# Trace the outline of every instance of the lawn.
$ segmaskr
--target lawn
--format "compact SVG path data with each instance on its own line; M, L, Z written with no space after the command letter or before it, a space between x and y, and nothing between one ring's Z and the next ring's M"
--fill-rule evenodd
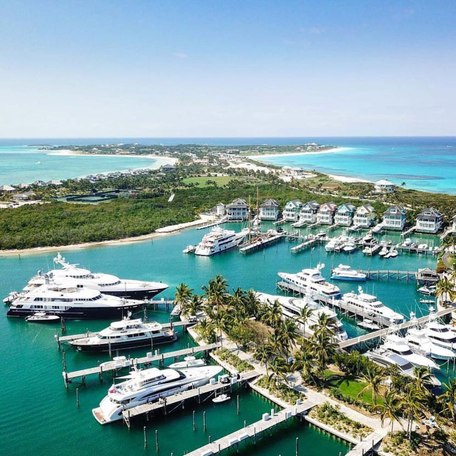
M223 186L228 184L234 178L231 176L222 176L210 177L204 176L202 177L191 177L183 179L183 183L188 184L194 184L202 188L212 185L211 182L215 182L219 186Z
M372 394L370 390L366 390L360 394L360 393L366 385L367 383L351 379L344 379L339 377L335 377L329 381L328 385L333 388L337 388L345 397L350 398L364 402L368 404L373 404ZM379 395L377 395L377 404L382 402L382 397Z

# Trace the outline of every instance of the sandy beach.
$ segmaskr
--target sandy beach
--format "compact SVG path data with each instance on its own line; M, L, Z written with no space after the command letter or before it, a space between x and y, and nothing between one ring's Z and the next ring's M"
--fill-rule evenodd
M302 152L279 153L271 154L248 155L244 157L259 160L263 158L283 157L292 156L317 155L342 152L354 149L353 148L347 147L336 147L322 151Z

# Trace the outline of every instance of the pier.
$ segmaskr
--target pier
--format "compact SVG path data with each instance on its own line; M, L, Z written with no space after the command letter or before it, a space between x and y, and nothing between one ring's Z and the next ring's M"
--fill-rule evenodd
M416 280L418 272L414 271L390 270L358 270L366 275L366 277L371 280L396 280L405 281Z
M243 441L248 439L255 444L257 436L279 424L293 417L297 417L306 413L318 403L308 399L303 402L299 401L296 405L286 408L278 412L271 414L264 414L261 420L244 427L215 441L188 453L187 456L209 456L214 454L218 454L222 451L231 447L236 447Z
M227 382L213 379L209 384L200 387L187 390L167 397L163 397L161 400L136 406L124 411L123 416L125 422L130 428L132 419L144 415L148 416L150 413L160 411L166 415L177 409L183 409L185 406L185 401L191 399L197 399L198 403L204 402L213 396L215 397L219 393L232 390L232 386L245 384L247 382L252 380L260 375L262 375L255 370L236 376L229 377Z
M265 248L274 244L284 239L285 235L286 234L281 233L274 235L270 236L266 235L261 236L260 239L254 241L240 248L239 251L244 254L252 253L258 250Z
M316 238L312 238L314 239L309 239L300 244L296 246L291 248L291 252L294 253L298 253L311 247L315 245L318 241Z
M158 362L163 365L165 360L172 358L176 359L183 356L192 355L202 352L208 353L210 351L220 347L221 343L215 343L207 345L198 346L165 353L158 354L148 353L145 357L135 358L118 357L114 360L102 363L95 367L69 372L64 370L62 374L64 381L65 387L75 379L80 377L85 384L85 378L89 375L93 375L97 374L101 382L103 373L114 371L117 371L124 368L131 368L135 366L152 364L150 363L159 361Z
M379 338L386 336L390 330L387 328L388 329L383 329L350 339L343 341L339 342L339 348L344 349L360 344ZM410 320L396 326L396 331L399 331L425 323L429 320L429 315L416 319ZM454 309L453 307L441 310L435 313L435 318L440 318L448 315L452 313Z

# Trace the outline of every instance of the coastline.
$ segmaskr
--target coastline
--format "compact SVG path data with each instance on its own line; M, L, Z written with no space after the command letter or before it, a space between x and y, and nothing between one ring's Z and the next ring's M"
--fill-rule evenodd
M355 149L351 147L334 147L332 148L321 151L301 152L274 153L270 154L266 154L246 155L243 157L259 160L262 158L268 158L283 157L296 156L317 155L335 153L343 152Z

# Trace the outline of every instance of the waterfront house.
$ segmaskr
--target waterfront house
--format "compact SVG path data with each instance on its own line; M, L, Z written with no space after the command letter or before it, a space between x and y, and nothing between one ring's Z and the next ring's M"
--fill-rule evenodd
M299 221L305 223L312 224L317 222L317 214L320 206L317 202L313 201L311 201L302 206L299 217Z
M231 204L226 205L225 210L226 208L226 213L228 220L233 221L240 221L247 220L249 216L249 209L247 204L245 200L239 198L234 200Z
M340 205L337 209L336 216L335 214L334 221L338 226L352 226L354 216L356 211L356 207L350 203L345 203Z
M334 222L334 216L337 209L337 208L336 204L332 203L325 203L320 206L318 211L317 214L317 222L320 224L332 225Z
M383 224L384 229L397 230L401 231L404 229L406 222L406 212L404 208L400 206L395 205L390 207L384 212L382 226Z
M298 200L293 200L288 202L287 202L284 208L283 213L283 219L286 221L291 222L295 222L298 220L301 208L302 208L302 202Z
M416 218L416 231L424 233L437 233L441 229L443 222L443 217L441 213L437 210L431 207L423 210Z
M220 202L220 203L217 204L215 208L215 212L217 217L223 217L226 213L226 208L225 204L224 204Z
M375 192L380 193L392 193L395 191L396 185L393 183L387 180L380 180L374 183Z
M364 204L366 205L359 206L356 210L353 220L354 225L363 228L368 228L374 225L376 221L376 215L373 207L369 204Z
M267 220L274 221L278 219L279 215L279 205L277 201L273 199L267 199L260 205L259 212L259 216L260 220Z

